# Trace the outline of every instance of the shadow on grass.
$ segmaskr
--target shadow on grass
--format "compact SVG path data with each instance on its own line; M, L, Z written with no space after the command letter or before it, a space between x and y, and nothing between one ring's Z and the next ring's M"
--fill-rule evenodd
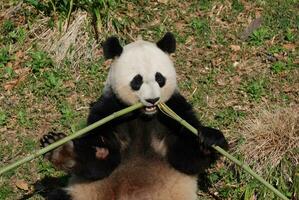
M221 200L221 198L220 198L214 194L208 189L212 187L212 184L208 177L208 176L207 172L203 172L198 175L198 189L199 189L203 192L207 194L211 197L216 200Z
M51 177L47 176L40 180L34 183L34 190L32 193L24 195L24 196L17 200L27 200L34 196L34 195L38 194L45 198L52 192L67 185L67 182L69 178L68 174L63 176L59 177Z

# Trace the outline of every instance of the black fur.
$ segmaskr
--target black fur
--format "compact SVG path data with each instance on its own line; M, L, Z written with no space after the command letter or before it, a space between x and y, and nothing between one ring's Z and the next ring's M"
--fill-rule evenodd
M165 52L171 54L169 53L174 53L176 49L176 42L175 38L173 34L169 32L167 32L161 40L157 42L157 46L162 50Z
M121 161L120 150L120 144L113 132L114 128L128 120L129 120L133 113L129 114L121 117L111 121L93 130L86 135L78 139L74 139L74 145L76 157L76 162L77 164L74 173L80 177L90 180L96 180L101 179L109 175L118 165ZM88 119L88 125L93 123L125 107L125 105L118 100L114 94L102 96L97 102L95 102L91 108L90 113ZM103 147L109 149L109 154L106 159L102 160L97 159L95 155L96 150L95 147ZM101 137L104 138L104 141L101 140Z
M71 196L67 194L67 192L61 189L57 189L53 191L49 194L48 195L46 199L47 200L72 200Z
M200 135L196 136L177 122L159 111L154 117L147 117L140 115L140 111L135 111L124 116L111 121L93 130L88 134L78 139L74 139L74 150L76 157L76 164L73 171L76 175L87 180L96 180L101 179L107 176L118 166L121 161L120 142L113 131L118 125L127 123L132 120L139 119L141 123L148 123L155 118L166 128L168 129L171 134L166 135L166 145L168 149L167 159L174 168L186 174L198 174L215 162L219 156L211 146L215 144L223 148L227 148L227 143L222 133L218 130L201 125L196 117L191 105L177 92L165 103L180 116L197 129ZM88 124L91 124L105 117L114 112L126 107L126 105L120 102L114 94L102 96L92 107L88 119ZM102 160L97 159L95 155L95 147L103 147L109 149L109 154L106 159ZM144 141L144 144L151 143L148 141ZM143 139L150 140L149 136ZM100 140L103 136L104 141Z
M135 76L130 83L131 88L136 91L138 91L140 88L143 82L143 77L139 74Z
M166 79L160 72L156 72L155 76L155 80L159 85L161 88L165 85L166 81Z
M167 158L169 162L173 167L182 172L188 174L197 174L205 169L215 162L219 155L210 146L214 144L227 149L227 143L222 133L218 130L201 125L201 124L196 117L191 105L185 100L185 98L178 93L175 93L169 100L166 104L172 109L181 117L197 129L199 133L198 137L177 122L160 112L158 118L159 116L160 121L172 131L174 135L169 137L167 141L168 151Z
M118 58L121 54L123 50L122 46L120 45L119 40L115 37L110 37L103 43L103 47L104 55L105 59L112 59L118 56Z

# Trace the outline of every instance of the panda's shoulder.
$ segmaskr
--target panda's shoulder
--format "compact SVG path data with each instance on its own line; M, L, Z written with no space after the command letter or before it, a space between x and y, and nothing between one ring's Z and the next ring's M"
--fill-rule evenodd
M117 98L115 94L104 94L94 102L90 104L90 109L88 118L88 122L91 123L92 123L113 113L125 107Z

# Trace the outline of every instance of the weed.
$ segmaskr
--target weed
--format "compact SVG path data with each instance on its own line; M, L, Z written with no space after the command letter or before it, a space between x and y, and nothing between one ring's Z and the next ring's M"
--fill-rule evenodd
M37 147L38 146L37 143L36 139L29 138L25 138L21 141L23 141L23 147L25 151L29 152L33 152Z
M42 71L42 69L53 66L53 63L51 59L48 55L48 54L42 51L32 51L31 53L30 51L31 61L26 62L26 65L32 69L33 73L38 74Z
M9 32L13 31L15 27L14 23L10 20L5 20L3 24L2 23L1 32L3 35L10 33Z
M45 162L43 159L39 159L37 166L37 168L38 172L46 176L53 176L53 173L54 175L56 170L51 166L53 165L49 163L51 162Z
M217 30L216 33L217 43L224 45L228 45L229 43L223 32L219 30Z
M195 18L191 20L191 24L190 25L191 27L195 32L199 39L200 38L203 42L205 41L210 38L209 37L211 32L211 30L207 20L202 18Z
M290 42L294 42L295 41L297 37L295 36L297 36L296 33L289 28L288 27L285 33L285 40L289 41Z
M0 188L0 199L3 199L4 200L8 198L13 191L13 190L10 186L6 185L2 185Z
M12 67L6 67L4 68L5 70L5 74L6 74L8 78L12 78L15 74L15 73Z
M212 2L214 1L210 0L199 0L198 5L200 9L201 10L206 11L210 9L212 5Z
M45 72L44 74L45 80L46 78L45 84L47 87L52 88L56 88L61 86L62 85L62 81L59 76L58 73L50 71L51 72Z
M284 50L282 46L281 46L273 45L275 46L271 46L268 50L268 52L272 54L279 53L283 52Z
M233 0L232 3L232 8L234 12L239 13L243 11L244 9L244 5L238 0Z
M4 111L0 109L0 125L5 125L7 119L7 115Z
M272 63L271 70L275 73L279 73L287 69L287 64L283 62L279 61L277 63L276 61L273 65Z
M59 109L62 115L61 118L62 123L65 125L71 124L71 121L74 119L75 115L74 111L73 110L69 104L65 102L64 102L60 104Z
M253 80L248 82L245 86L245 91L249 94L250 98L256 101L259 101L261 97L265 94L265 81L263 79L259 79L257 80Z
M271 34L269 29L265 27L262 27L254 31L253 32L250 37L249 42L253 45L261 45L267 40L271 38Z
M218 123L218 125L223 125L221 126L227 127L241 119L245 116L245 113L240 111L235 110L233 107L229 107L222 110L217 113L216 114L215 119Z
M31 125L31 123L27 116L26 111L24 110L20 110L17 114L19 123L23 126L28 127L32 126Z
M1 48L0 51L0 68L4 67L11 59L11 56L10 56L8 48Z

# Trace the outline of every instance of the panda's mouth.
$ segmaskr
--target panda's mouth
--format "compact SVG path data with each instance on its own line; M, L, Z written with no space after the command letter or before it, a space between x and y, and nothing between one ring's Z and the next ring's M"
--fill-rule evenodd
M144 107L144 110L146 114L152 114L156 113L157 109L157 106L153 105L155 106L148 106Z

